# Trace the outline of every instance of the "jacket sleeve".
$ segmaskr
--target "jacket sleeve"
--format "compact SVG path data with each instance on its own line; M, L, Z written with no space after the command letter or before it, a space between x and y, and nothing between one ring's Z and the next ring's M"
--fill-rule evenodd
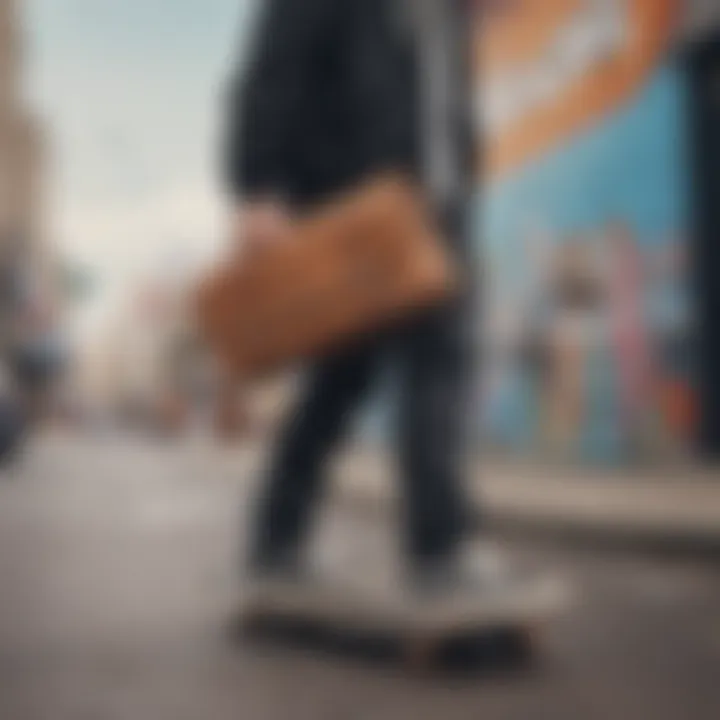
M287 161L289 145L293 142L293 124L303 101L308 75L312 72L319 45L327 41L333 9L339 4L338 0L261 0L259 21L249 58L237 72L232 87L224 159L226 180L232 195L240 196L283 195L292 183L289 177Z

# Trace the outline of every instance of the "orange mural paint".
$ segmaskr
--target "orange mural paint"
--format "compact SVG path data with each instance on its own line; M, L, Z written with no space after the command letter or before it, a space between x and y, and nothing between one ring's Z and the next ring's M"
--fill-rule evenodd
M478 24L477 58L480 113L486 135L484 165L491 176L502 173L533 159L606 116L634 94L651 72L666 49L678 22L680 0L526 0L506 13L491 17L484 25Z

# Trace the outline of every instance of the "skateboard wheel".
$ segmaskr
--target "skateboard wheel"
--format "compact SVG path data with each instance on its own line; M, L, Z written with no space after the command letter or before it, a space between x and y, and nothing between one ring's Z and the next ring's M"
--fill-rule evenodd
M257 603L253 602L249 602L241 608L237 616L237 626L239 631L245 634L253 634L262 628L265 618L261 606Z
M411 671L419 673L426 673L432 669L436 661L439 650L439 644L437 640L430 638L424 638L422 639L415 639L407 641L404 650L404 659L407 666Z
M541 645L541 628L537 625L529 625L512 630L508 637L513 653L520 661L531 661L537 657L539 653Z

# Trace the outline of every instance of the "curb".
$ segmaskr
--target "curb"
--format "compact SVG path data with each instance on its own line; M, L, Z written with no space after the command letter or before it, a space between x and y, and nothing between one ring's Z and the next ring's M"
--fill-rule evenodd
M474 482L472 488L473 522L501 535L594 548L720 560L720 482L704 483L656 481L642 481L642 486L625 485L617 480L604 484L597 480L553 481L535 479L530 483L505 480L501 473L492 483ZM336 494L339 500L373 513L387 512L398 501L391 482L376 459L361 462L345 466ZM643 501L645 497L662 501L657 508ZM620 507L619 502L627 491L629 503ZM538 502L546 488L549 496ZM677 495L683 500L675 511ZM567 498L562 485L567 487Z

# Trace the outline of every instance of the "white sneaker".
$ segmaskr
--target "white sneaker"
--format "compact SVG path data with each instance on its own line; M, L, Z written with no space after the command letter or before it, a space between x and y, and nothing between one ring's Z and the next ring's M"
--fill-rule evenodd
M460 621L464 618L474 621L501 622L521 622L539 619L559 611L567 604L569 597L568 585L556 575L530 568L513 561L494 545L484 542L470 547L453 562L424 567L416 574L414 586L419 609L432 617L454 617Z

